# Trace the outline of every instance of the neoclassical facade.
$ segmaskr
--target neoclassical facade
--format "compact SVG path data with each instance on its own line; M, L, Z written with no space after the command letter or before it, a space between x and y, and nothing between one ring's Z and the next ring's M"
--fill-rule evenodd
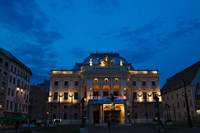
M117 53L92 53L81 63L76 63L72 70L52 70L50 74L50 86L49 97L48 101L50 109L49 115L51 120L60 119L64 123L78 123L83 116L89 124L101 124L106 123L109 118L113 122L121 124L137 122L152 122L153 118L157 117L157 112L158 108L162 112L162 108L161 104L162 100L160 95L159 78L159 74L157 70L135 70L130 63L128 63L126 59L122 57ZM159 99L159 104L156 108L155 100L152 97L156 95ZM159 117L163 117L161 112Z

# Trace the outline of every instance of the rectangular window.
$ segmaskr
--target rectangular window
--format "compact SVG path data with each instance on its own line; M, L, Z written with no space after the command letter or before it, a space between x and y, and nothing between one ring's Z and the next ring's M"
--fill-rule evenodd
M14 89L12 89L11 96L14 96Z
M64 86L68 86L68 81L65 81L64 84Z
M5 61L5 66L7 70L8 68L8 63L9 62Z
M8 93L6 94L10 95L11 88L8 88Z
M58 96L58 92L54 92L53 100L57 100Z
M76 86L78 86L78 81L75 81L74 84Z
M177 105L178 110L180 107L178 102Z
M74 95L74 99L77 100L78 100L78 92L75 92Z
M94 91L93 94L93 96L99 96L99 92L98 91Z
M10 102L10 110L12 110L13 106L13 102L11 100Z
M58 85L58 81L54 81L54 86L57 87Z
M9 100L6 100L6 110L8 110L9 104Z
M142 81L142 87L145 87L146 85L146 81Z
M14 67L14 72L16 75L16 67Z
M64 94L64 100L67 100L68 98L68 93L66 91Z
M176 93L176 97L178 98L178 93Z
M108 96L108 91L104 91L103 94L103 96Z
M118 96L118 91L114 91L113 95L114 93L114 96Z
M11 67L10 71L13 72L13 65L11 65Z
M132 84L132 86L136 86L136 81L133 81Z
M15 84L15 78L13 78L13 84Z
M9 82L12 83L12 76L10 76Z
M152 88L155 88L156 86L156 82L154 81L152 81Z

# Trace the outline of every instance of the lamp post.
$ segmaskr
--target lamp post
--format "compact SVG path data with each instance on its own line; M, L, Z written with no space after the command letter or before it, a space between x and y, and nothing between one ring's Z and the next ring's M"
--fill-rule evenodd
M30 125L31 115L32 107L31 103L32 105L32 101L31 98L28 102L27 100L26 102L28 106L28 130L26 130L23 132L31 133Z
M134 110L136 106L135 107L135 103L134 99L135 101L135 96L133 94L132 103L132 114L133 124L135 124L135 119Z
M114 100L118 97L115 97L111 92L110 97L107 98L111 100L111 123L113 118L114 120L114 115L115 107Z
M184 95L185 97L186 107L187 111L188 123L188 127L192 128L190 127L192 127L192 123L189 110L188 100L187 93L185 85L185 80L183 79Z
M50 116L51 114L50 119L50 123L54 122L52 120L52 112L53 114L52 109L52 105L53 107L52 102L52 98L51 100L52 96L53 95L49 95L50 100L48 101L52 103L50 103L50 109L51 111Z
M83 98L81 99L82 111L82 115L81 124L81 128L84 128L84 109L85 99Z
M157 118L158 126L158 132L160 132L160 120L159 107L159 100L158 96L154 95L156 96L153 97L156 102L157 111L157 115L158 119Z

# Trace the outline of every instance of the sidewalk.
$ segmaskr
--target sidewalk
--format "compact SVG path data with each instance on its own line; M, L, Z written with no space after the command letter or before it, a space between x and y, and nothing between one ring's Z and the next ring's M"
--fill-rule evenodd
M88 127L88 133L151 133L155 133L159 132L155 129L151 128L147 125L148 126L139 126L135 125L137 126L127 125L111 125L111 127L110 132L109 131L107 126L106 125L102 126L94 125L90 127ZM198 133L200 132L200 128L198 127L192 127L194 128L189 128L173 130L161 130L160 133Z

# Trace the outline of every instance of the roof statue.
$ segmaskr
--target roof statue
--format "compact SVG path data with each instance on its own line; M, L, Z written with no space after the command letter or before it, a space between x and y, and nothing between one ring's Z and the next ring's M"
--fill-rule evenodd
M103 58L100 62L102 66L112 65L113 64L113 60L110 60L108 57L108 55L106 55L105 58Z

